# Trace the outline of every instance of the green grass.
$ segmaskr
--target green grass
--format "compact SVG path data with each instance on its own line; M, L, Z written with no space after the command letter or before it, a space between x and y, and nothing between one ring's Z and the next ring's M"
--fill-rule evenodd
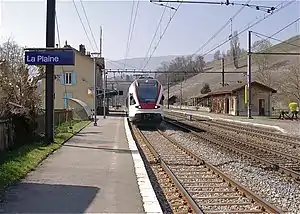
M54 139L55 143L48 145L46 145L41 142L37 142L24 145L18 149L4 153L1 158L0 163L0 194L7 187L23 178L32 170L43 160L50 154L54 151L60 148L64 141L73 136L77 132L84 127L90 123L90 121L77 121L73 120L62 124L55 129L55 135ZM69 129L71 125L74 129Z

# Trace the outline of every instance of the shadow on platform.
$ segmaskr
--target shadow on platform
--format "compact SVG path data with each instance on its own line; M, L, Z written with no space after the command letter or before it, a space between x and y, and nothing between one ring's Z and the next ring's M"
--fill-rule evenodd
M51 184L29 183L21 183L12 188L6 195L2 204L0 204L3 209L4 210L0 210L0 213L84 213L89 206L100 190L99 188L90 186L79 186L69 185Z
M108 118L111 117L126 117L126 114L124 113L108 113L110 114L106 115ZM99 119L103 119L103 116L99 118Z
M75 135L78 136L91 135L89 134L93 135L102 134L102 132L98 132L94 131L95 132L91 131L84 132L86 131L78 133Z
M62 145L65 147L70 147L79 148L88 149L103 150L112 152L121 153L138 153L138 150L132 150L132 151L128 149L124 149L112 148L107 148L111 146L97 146L99 147L91 146L87 146L71 145Z

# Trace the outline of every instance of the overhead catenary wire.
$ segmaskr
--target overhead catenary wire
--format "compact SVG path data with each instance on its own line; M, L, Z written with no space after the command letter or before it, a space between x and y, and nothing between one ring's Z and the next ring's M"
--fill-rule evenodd
M288 42L275 38L274 37L274 36L283 31L292 25L298 22L299 22L300 18L297 18L297 19L287 25L278 31L274 34L273 34L270 36L265 35L257 32L252 31L252 33L256 34L258 37L258 35L261 36L266 37L266 39L270 39L286 44L300 48L300 46L298 45L292 44Z
M149 47L147 51L144 59L142 64L144 64L144 61L145 63L147 57L149 53L153 43L155 39L156 35L158 32L158 31L160 28L161 23L163 19L164 15L166 11L166 8L168 7L164 7L164 9L162 13L158 24L155 32L150 43Z
M137 14L139 6L139 0L137 0L137 4L134 17L133 22L132 24L132 22L134 6L134 2L136 1L133 0L132 6L131 15L129 26L129 29L127 42L127 46L125 54L125 60L124 68L125 70L126 66L127 59L129 52L132 39L132 37L134 30Z
M158 41L158 42L154 48L147 61L143 67L142 69L143 71L148 64L157 48L160 43L161 40L165 34L171 22L176 14L178 10L182 4L179 4L172 16L170 18L163 32Z
M98 50L98 46L94 35L90 25L89 19L88 19L86 11L82 0L80 0L81 4L81 5L83 9L84 14L87 21L88 26L92 36L93 40L95 44L96 49L100 52L100 50Z
M277 31L272 34L273 35L268 36L254 32L253 31L251 32L255 34L254 35L261 39L261 42L264 42L268 40L269 39L274 39L273 37L285 30L292 25L300 21L300 18L297 18L297 19L293 21L281 28ZM286 44L300 48L300 46L287 42L281 40L275 39L276 40L282 43ZM269 49L275 48L272 46L270 47L268 47L261 51L265 52L271 50ZM243 55L238 58L239 60L243 59L247 57L247 55ZM232 65L234 63L230 63L225 65L226 66ZM258 35L261 35L268 38L263 38L260 36ZM250 63L253 64L254 64L254 62Z
M216 33L211 37L200 47L191 55L193 56L195 55L205 47L210 42L218 35L220 35L218 34L224 30L227 25L231 23L234 18L238 16L238 14L240 14L245 7L245 5L243 6L228 20ZM248 0L246 4L252 1L253 0Z
M131 16L130 17L129 27L127 39L127 43L125 53L125 58L124 56L125 60L124 69L126 68L126 61L128 50L128 49L130 38L132 23L133 15L135 0L132 0Z
M276 9L274 13L270 14L264 15L264 17L258 20L257 19L257 18L254 20L254 23L252 23L253 21L252 21L246 25L247 26L244 30L239 30L238 36L239 35L247 30L263 21L272 15L280 11L290 5L297 0L295 0L288 2L284 1L280 3L276 6ZM204 56L210 53L223 45L229 41L230 41L230 39L226 39L225 41L219 44L207 52ZM204 71L203 73L199 73L199 75L204 75L205 73ZM245 57L244 55L243 57ZM231 64L233 64L232 62Z
M79 13L78 9L76 5L75 0L71 0L73 1L74 8L75 7L77 14L79 18L84 31L90 44L93 51L95 51L94 46L91 41L89 37L86 29L82 19Z
M235 6L235 5L240 6L246 6L250 8L255 8L256 10L263 11L269 13L271 13L277 8L263 5L260 5L245 3L229 2L229 0L224 1L226 2L220 1L221 2L211 1L198 1L186 0L181 3L196 4L200 4L217 5L226 5L226 6L230 5ZM155 3L157 2L162 3L162 2L167 3L179 3L182 1L178 0L151 0L149 1Z
M297 0L292 0L294 1L289 1L287 4L286 1L285 1L281 3L276 6L276 11L275 9L274 13L269 14L266 16L265 16L259 20L258 20L244 29L238 32L237 35L237 36L245 32L254 26L258 24L274 14L279 12L280 11L284 8L296 1ZM209 54L213 51L222 46L228 42L230 41L230 39L226 39L226 40L217 45L202 55L203 57ZM284 5L279 8L277 8L281 5ZM286 3L285 5L283 4Z

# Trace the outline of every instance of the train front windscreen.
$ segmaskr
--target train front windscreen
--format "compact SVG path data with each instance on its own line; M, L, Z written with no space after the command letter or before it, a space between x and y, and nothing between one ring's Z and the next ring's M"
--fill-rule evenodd
M145 80L143 81L138 82L137 89L137 95L140 102L146 102L144 103L151 102L156 102L156 101L158 97L158 85L157 81L148 81L146 82Z

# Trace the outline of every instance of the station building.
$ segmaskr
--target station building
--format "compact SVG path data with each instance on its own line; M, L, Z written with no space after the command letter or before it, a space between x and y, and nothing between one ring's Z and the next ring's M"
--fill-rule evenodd
M75 66L61 66L59 65L55 66L55 82L54 89L55 93L54 106L55 109L67 109L70 102L68 102L66 98L77 100L81 105L86 105L89 109L93 110L94 108L93 96L91 96L94 86L94 60L91 56L89 52L86 52L85 46L81 44L78 50L68 45L67 40L63 48L73 49L75 53ZM104 58L96 58L96 66L97 74L96 83L97 89L103 87L102 78L103 74L100 70L105 68ZM45 109L45 79L42 79L42 96L43 106Z
M197 96L191 98L193 106L202 107L206 107L210 112L215 113L227 114L237 116L243 116L247 115L247 103L245 103L245 83L240 83L238 84L225 86L209 93ZM256 81L251 82L252 90L252 116L270 116L272 112L272 94L277 92L276 90Z

